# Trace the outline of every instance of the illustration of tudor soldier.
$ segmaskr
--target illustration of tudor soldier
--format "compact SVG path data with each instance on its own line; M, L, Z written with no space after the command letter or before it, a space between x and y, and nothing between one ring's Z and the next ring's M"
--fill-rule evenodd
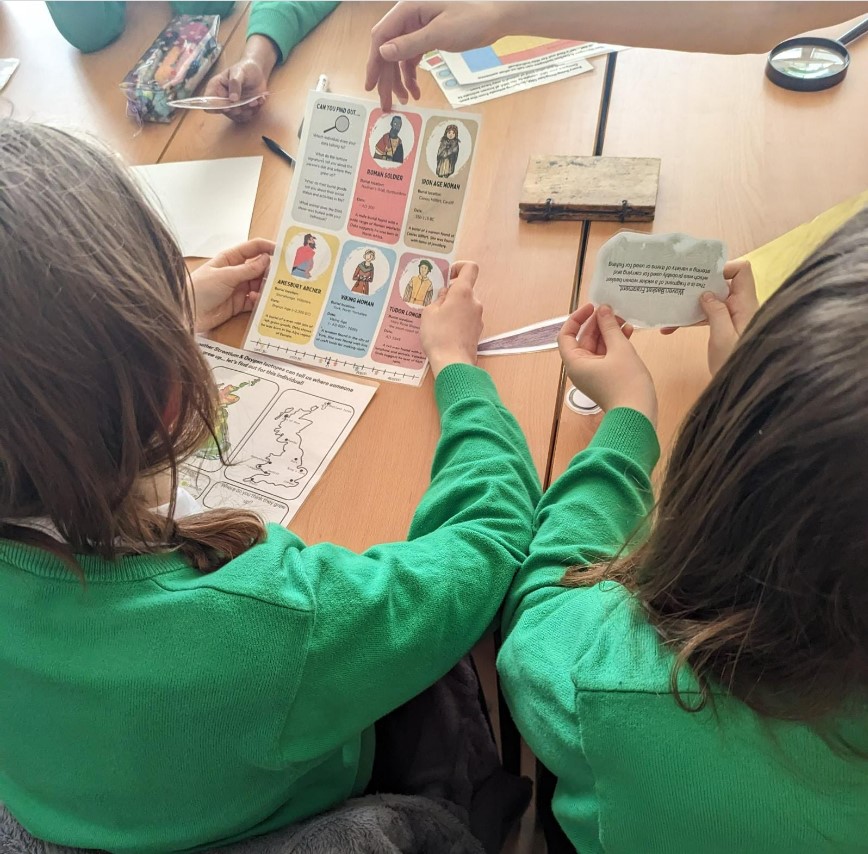
M432 302L434 287L429 275L433 267L432 263L425 259L421 259L418 265L418 275L411 278L405 287L403 295L403 300L409 304L427 306Z

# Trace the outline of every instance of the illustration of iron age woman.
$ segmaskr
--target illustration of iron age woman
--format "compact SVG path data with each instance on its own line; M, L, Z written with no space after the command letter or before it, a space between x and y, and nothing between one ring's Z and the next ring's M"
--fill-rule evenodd
M450 124L446 128L438 148L436 173L439 178L448 178L452 176L455 170L460 148L460 142L458 138L458 127L454 124Z

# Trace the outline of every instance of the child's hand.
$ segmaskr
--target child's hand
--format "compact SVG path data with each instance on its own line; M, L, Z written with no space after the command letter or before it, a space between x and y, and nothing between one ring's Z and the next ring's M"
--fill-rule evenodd
M749 260L737 259L726 263L723 269L723 277L729 281L730 292L726 300L721 301L713 294L706 292L700 299L700 306L707 319L694 325L707 325L711 326L708 350L708 362L710 373L715 374L731 353L747 325L758 309L755 283ZM679 327L667 327L660 330L665 335L675 333Z
M481 303L476 299L473 289L479 270L478 265L473 262L456 262L452 267L450 285L442 289L436 300L422 311L421 336L422 346L429 360L435 377L449 364L457 363L476 364L478 343L483 329Z
M223 252L208 261L191 274L195 313L195 332L202 333L210 331L239 313L251 311L257 299L275 247L274 241L259 238L251 240Z
M593 304L586 304L573 313L563 326L558 338L558 346L567 374L574 385L606 411L619 407L628 407L643 413L655 426L657 417L657 399L653 381L647 368L629 341L634 329L628 323L622 327L609 306L603 305L595 312Z
M750 264L747 260L729 261L724 267L723 274L729 281L730 293L724 302L710 293L703 294L700 300L701 307L706 316L710 329L708 352L708 362L710 373L715 374L733 351L744 330L758 309L758 302L755 283Z

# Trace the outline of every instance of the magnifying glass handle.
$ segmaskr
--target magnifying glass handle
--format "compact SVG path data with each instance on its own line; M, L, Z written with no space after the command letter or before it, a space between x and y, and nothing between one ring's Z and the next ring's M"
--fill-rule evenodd
M847 45L864 35L868 32L868 18L865 18L851 29L837 39L842 45Z

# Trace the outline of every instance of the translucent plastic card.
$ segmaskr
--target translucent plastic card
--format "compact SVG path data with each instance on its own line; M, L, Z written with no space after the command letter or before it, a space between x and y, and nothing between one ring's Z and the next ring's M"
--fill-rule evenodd
M205 96L193 97L168 102L169 106L176 108L212 111L221 111L246 106L266 97L269 93L266 92L243 99L237 100L216 96Z

